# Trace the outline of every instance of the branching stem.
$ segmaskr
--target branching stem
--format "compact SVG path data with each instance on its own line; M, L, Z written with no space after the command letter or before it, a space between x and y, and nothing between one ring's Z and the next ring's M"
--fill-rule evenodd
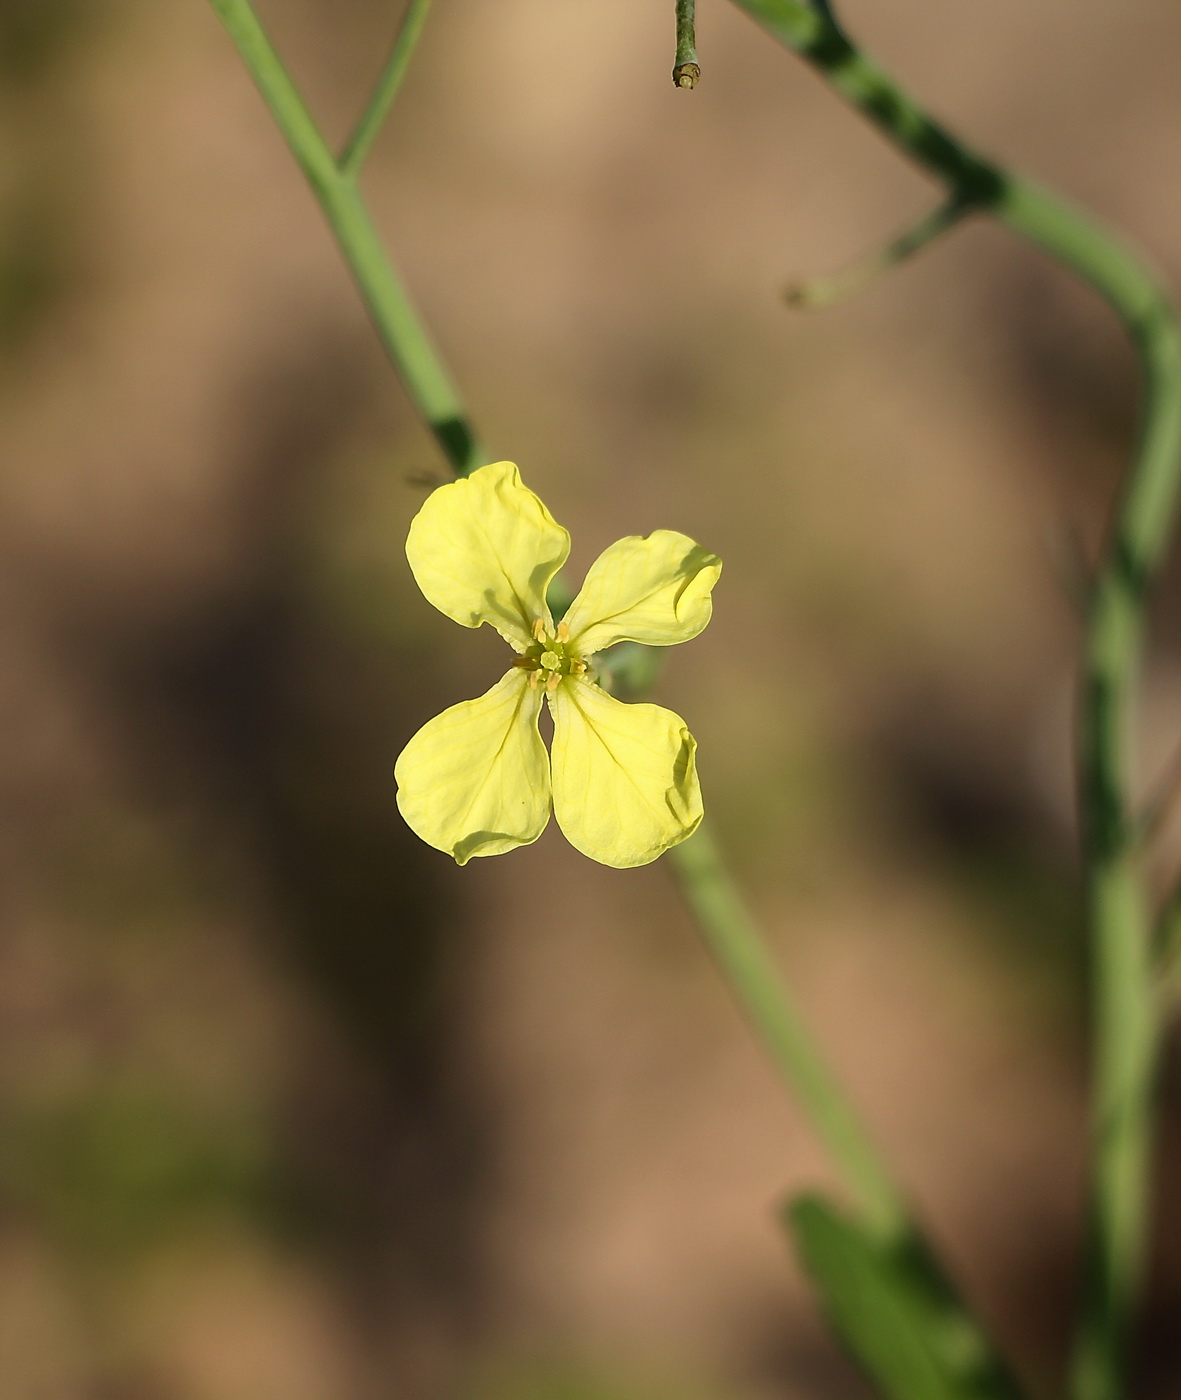
M783 293L788 304L799 309L815 309L831 305L865 288L878 278L913 256L959 223L972 209L953 197L890 240L885 245L834 274L812 278L790 285Z
M324 213L379 334L411 398L456 472L463 476L487 460L473 432L458 392L385 249L355 180L363 150L347 170L335 159L263 28L249 0L209 0L228 31ZM389 104L376 98L366 111L384 116ZM379 84L378 94L389 85L392 60ZM363 119L360 131L371 129L369 141L377 127Z
M429 12L432 0L410 0L383 70L353 134L337 161L339 168L344 174L356 174L362 167L396 96L413 55Z
M1094 987L1094 1075L1092 1131L1091 1232L1087 1285L1076 1342L1072 1386L1074 1400L1120 1400L1125 1393L1125 1353L1129 1322L1142 1277L1145 1251L1147 1172L1152 1125L1152 1095L1160 1026L1153 978L1149 911L1130 795L1135 691L1142 665L1144 603L1172 531L1181 469L1181 339L1173 309L1155 278L1120 242L1075 208L977 155L939 126L852 42L830 13L797 0L734 0L772 34L800 54L907 155L940 180L950 196L980 208L1074 272L1107 300L1125 326L1141 362L1145 387L1139 441L1094 585L1084 650L1078 763Z

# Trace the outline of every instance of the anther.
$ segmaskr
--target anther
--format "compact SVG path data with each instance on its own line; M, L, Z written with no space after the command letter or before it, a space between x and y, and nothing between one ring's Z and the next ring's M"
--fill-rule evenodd
M558 623L556 635L558 641L564 643L568 641L570 636L570 631L568 623L564 620Z
M545 628L543 619L537 618L534 622L532 628L532 635L535 641L540 641L544 638Z
M572 675L582 675L587 671L588 667L586 660L576 659L571 662L570 667L570 671Z
M562 678L559 673L550 673L546 679L545 686L547 694L553 694L556 690Z

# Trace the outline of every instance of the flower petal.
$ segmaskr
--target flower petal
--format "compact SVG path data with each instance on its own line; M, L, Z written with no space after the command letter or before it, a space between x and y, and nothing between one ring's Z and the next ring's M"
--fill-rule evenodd
M549 696L555 724L551 758L555 816L564 834L579 851L604 864L620 868L644 865L694 832L702 817L702 802L695 766L696 743L678 715L654 704L624 704L585 679L569 677Z
M546 589L569 554L569 534L555 521L538 497L522 484L517 466L509 461L483 466L467 476L434 490L412 522L405 550L414 576L427 600L450 618L470 628L489 622L519 653L532 641L531 627L541 617L552 629L552 620L546 602Z
M450 707L423 726L406 745L395 766L398 806L408 824L425 842L453 856L461 866L471 857L499 854L536 840L548 822L550 807L550 776L546 752L537 727L542 690L531 686L526 672L514 667L483 696Z
M571 635L571 648L586 657L624 639L654 645L668 645L692 639L708 624L712 611L711 590L721 571L721 560L678 531L658 530L646 537L630 536L620 540L604 551L590 568L582 588L564 618Z

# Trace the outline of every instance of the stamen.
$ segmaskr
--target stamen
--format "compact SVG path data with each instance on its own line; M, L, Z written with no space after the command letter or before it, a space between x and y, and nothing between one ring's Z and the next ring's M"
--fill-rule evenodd
M570 663L570 673L577 676L585 673L588 668L588 664L585 660L575 659Z
M542 677L540 671L535 669L530 672L528 682L530 689L536 689Z
M545 683L545 687L547 694L553 694L556 690L562 678L558 673L554 672L549 674Z
M570 631L568 623L564 620L558 623L556 635L558 641L564 643L568 641L570 636Z
M534 622L532 628L532 635L535 641L540 641L544 638L545 628L543 619L537 618Z

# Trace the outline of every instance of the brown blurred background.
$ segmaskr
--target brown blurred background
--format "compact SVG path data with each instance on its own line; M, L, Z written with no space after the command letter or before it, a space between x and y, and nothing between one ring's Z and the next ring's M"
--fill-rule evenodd
M15 1400L848 1400L866 1393L825 1337L772 1216L784 1191L831 1179L816 1143L745 1032L660 867L617 873L584 861L552 829L532 848L457 870L400 825L389 770L404 740L438 708L486 689L504 664L498 639L459 631L416 593L402 550L408 520L444 467L388 369L311 199L205 0L0 0L0 1049L0 1395ZM574 576L615 537L665 526L688 532L726 559L712 627L669 657L658 692L694 727L711 817L815 1026L965 1285L1027 1374L1045 1380L1060 1364L1078 1252L1084 1101L1083 987L1068 764L1077 576L1094 553L1133 429L1135 366L1109 313L1068 278L994 228L973 224L845 306L800 316L779 299L788 279L841 265L931 206L935 191L725 0L701 0L699 90L671 88L673 0L440 0L366 182L383 227L495 453L512 458L575 537ZM1181 275L1181 9L1165 0L847 0L846 21L932 107L980 146L1073 194ZM399 0L269 0L259 5L328 131L342 138L395 28ZM1181 1395L1181 1245L1176 1191L1163 1190L1141 1394ZM1181 615L1175 570L1160 591L1145 768L1159 767L1180 729ZM1163 1188L1180 1162L1175 1068L1167 1075Z

